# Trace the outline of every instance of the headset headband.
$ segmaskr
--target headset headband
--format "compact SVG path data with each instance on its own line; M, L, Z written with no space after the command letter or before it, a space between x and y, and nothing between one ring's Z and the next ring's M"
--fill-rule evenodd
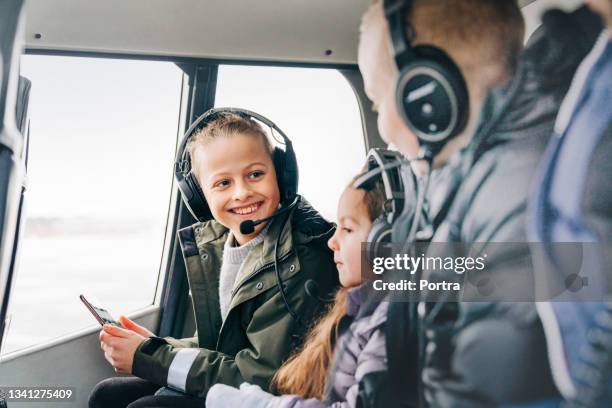
M353 184L354 189L367 189L371 188L370 184L379 176L382 180L385 197L384 213L387 223L392 224L402 211L405 199L404 188L404 184L401 172L401 166L407 162L399 152L383 149L371 149L368 154L367 161L368 171L356 179Z
M394 0L384 0L384 11L389 27L393 56L398 68L405 66L410 61L414 60L416 57L411 44L411 40L406 33L406 16L412 5L412 1ZM411 33L413 34L412 28L408 27Z
M179 164L179 158L183 160L188 152L186 150L186 146L196 129L205 127L209 123L217 119L220 114L229 113L233 113L245 118L254 118L266 125L272 130L274 130L280 134L286 147L292 144L290 140L280 128L273 122L264 116L252 111L244 109L232 107L211 108L200 116L196 120L187 130L178 151L181 156L177 158L176 164Z

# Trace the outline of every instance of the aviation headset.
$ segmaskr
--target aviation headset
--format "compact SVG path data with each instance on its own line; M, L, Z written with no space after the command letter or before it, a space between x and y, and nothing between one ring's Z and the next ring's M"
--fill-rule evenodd
M385 199L382 213L373 223L367 239L368 246L367 253L371 256L377 256L383 245L391 242L391 236L392 228L394 223L402 212L405 204L405 187L406 181L402 175L402 165L407 162L399 152L383 149L373 149L368 153L367 162L367 171L356 179L353 184L353 188L370 190L372 188L374 180L381 176L384 189Z
M273 160L279 186L281 206L287 208L295 203L299 178L297 162L291 141L275 123L261 115L245 109L225 107L227 108L213 108L201 115L188 129L182 139L175 162L175 176L185 204L193 216L199 221L212 220L212 214L200 186L194 173L190 155L187 149L188 142L197 131L203 129L210 123L225 114L234 114L249 120L256 120L268 126L273 138L275 130L282 137L285 150L278 147L274 147Z
M429 45L412 46L411 42L415 34L413 27L406 27L406 19L413 6L413 0L384 0L384 10L389 26L392 51L399 73L396 85L396 106L405 122L415 134L423 148L425 157L433 156L443 147L445 143L464 129L467 122L469 110L469 99L466 83L458 67L442 49Z

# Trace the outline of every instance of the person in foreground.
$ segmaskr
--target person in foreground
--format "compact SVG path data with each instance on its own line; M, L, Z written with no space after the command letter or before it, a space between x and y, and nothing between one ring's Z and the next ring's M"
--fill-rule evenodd
M445 52L458 68L468 89L469 107L464 130L451 139L433 160L434 168L443 156L449 159L440 176L432 179L441 195L430 197L433 238L426 256L446 256L450 253L435 253L447 243L482 243L483 252L488 252L487 267L491 282L519 282L524 290L514 298L493 297L471 302L453 298L448 302L421 303L417 319L409 304L390 303L389 314L405 307L388 320L394 324L412 319L406 327L423 335L416 340L423 351L408 364L394 364L397 370L389 373L392 378L418 378L423 386L414 387L416 380L403 383L413 406L455 407L459 406L486 407L552 398L557 396L546 357L546 341L534 302L517 302L513 300L533 299L533 275L529 273L531 262L525 226L526 204L536 167L552 131L554 119L580 54L571 43L559 45L560 40L546 31L521 55L525 24L515 0L417 0L405 1L404 28L410 46L432 45ZM423 145L406 119L406 107L397 103L398 78L413 63L425 64L421 61L408 61L401 67L391 53L389 21L381 4L376 2L363 17L359 53L359 63L367 94L378 111L379 130L384 139L398 147L406 157L415 158ZM419 348L413 336L396 341L397 357ZM457 279L455 272L434 270L422 275L424 279L438 281ZM497 246L491 243L523 243L516 252L512 246Z

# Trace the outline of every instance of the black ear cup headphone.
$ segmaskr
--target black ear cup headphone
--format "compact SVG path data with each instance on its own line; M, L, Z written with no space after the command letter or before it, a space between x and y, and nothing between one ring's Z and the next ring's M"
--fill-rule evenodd
M224 114L236 114L246 119L259 121L268 127L274 138L274 130L282 137L285 150L275 146L273 154L273 160L278 181L282 207L287 207L295 202L299 178L297 161L291 141L275 123L261 115L248 110L237 108L215 108L209 110L200 116L186 131L179 148L175 163L175 176L185 204L193 216L199 221L205 221L213 218L201 188L194 174L190 156L187 150L187 144L196 131L201 129Z
M353 188L367 190L371 190L380 177L384 188L385 200L383 207L383 212L373 223L367 239L368 246L367 251L370 257L379 256L385 244L391 243L391 236L393 225L403 210L405 202L405 184L402 174L401 166L407 162L399 152L383 149L373 149L368 153L367 162L367 171L356 179L353 184Z
M398 110L405 122L415 134L423 148L429 150L431 156L439 151L447 141L464 130L469 112L469 99L466 83L458 67L444 51L434 46L426 45L412 46L411 41L415 31L406 25L406 19L412 8L413 0L384 0L384 11L389 25L392 50L399 74L396 86L396 102ZM407 27L411 33L407 35Z

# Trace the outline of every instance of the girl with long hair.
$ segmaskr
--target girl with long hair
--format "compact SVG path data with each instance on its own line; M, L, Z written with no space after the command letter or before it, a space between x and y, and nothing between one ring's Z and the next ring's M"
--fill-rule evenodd
M331 405L337 407L352 407L356 404L359 382L367 373L384 370L386 366L386 359L383 327L386 320L387 303L383 302L375 307L366 307L361 296L362 273L361 269L362 243L366 241L373 222L383 211L384 195L381 183L375 183L369 190L355 189L352 182L343 192L338 205L338 228L327 244L334 252L334 258L342 287L337 293L334 301L327 312L310 331L302 348L285 362L273 377L272 388L281 396L275 396L262 390L257 386L244 383L239 389L221 384L214 385L207 395L206 408L231 407L318 407Z

